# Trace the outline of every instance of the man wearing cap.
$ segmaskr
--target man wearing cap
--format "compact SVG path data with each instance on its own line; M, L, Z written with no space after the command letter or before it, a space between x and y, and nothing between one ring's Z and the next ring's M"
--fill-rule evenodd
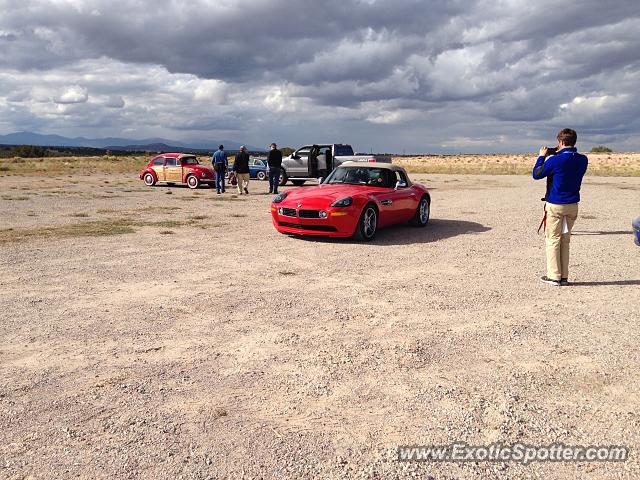
M282 155L281 151L277 149L276 143L272 143L267 158L267 162L269 170L269 193L277 194L280 177L282 161Z
M233 167L233 172L236 174L238 194L242 195L243 192L248 195L249 193L248 188L250 176L249 163L249 156L244 145L240 147L240 152L236 155Z

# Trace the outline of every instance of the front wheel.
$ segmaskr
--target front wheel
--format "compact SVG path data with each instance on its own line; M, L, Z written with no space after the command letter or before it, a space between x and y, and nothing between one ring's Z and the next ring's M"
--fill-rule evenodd
M411 224L418 227L425 227L429 221L430 215L430 203L428 197L423 196L420 201L416 210L415 214L411 221Z
M263 171L259 171L256 176L258 180L265 181L267 177L265 172Z
M191 175L187 177L187 184L190 189L194 189L198 188L199 184L200 183L198 178L195 175Z
M156 180L153 174L149 173L146 173L143 178L144 183L148 186L154 186L156 182Z
M360 241L369 241L373 239L377 230L377 210L369 203L363 210L356 228L355 238Z
M288 177L285 170L281 170L280 176L279 179L279 186L285 186L288 180Z

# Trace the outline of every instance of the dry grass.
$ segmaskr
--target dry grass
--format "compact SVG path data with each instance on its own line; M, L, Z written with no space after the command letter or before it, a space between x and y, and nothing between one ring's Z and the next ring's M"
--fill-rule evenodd
M529 174L535 159L535 154L471 154L467 155L435 155L394 157L393 162L405 167L410 173L486 174ZM0 159L0 174L12 176L28 175L35 176L46 176L68 174L110 174L123 173L136 175L147 163L152 156L128 156L122 157L105 156L101 157L65 157L28 159L18 158ZM589 174L593 176L640 176L640 153L613 152L615 153L588 153L590 161ZM198 157L201 163L208 164L209 157ZM104 180L103 184L109 185L109 180ZM197 196L201 192L192 192Z
M130 173L141 170L151 157L137 156L116 157L112 155L102 157L73 157L15 158L0 159L0 170L8 175L47 175L69 173Z
M27 196L18 196L6 195L2 195L0 198L5 201L22 201L29 200L29 197Z
M512 154L486 154L484 155L443 155L421 156L393 157L393 162L404 167L411 173L478 174L509 175L521 175L530 174L536 155ZM640 153L624 153L598 154L588 153L589 165L588 176L640 176Z
M120 219L107 219L101 220L77 223L68 225L17 229L10 228L0 230L0 245L10 243L26 241L38 238L43 239L77 237L88 237L116 235L136 232L129 221Z
M104 219L87 221L58 226L51 226L16 229L12 228L0 229L0 245L39 239L56 239L76 237L96 237L135 233L137 227L157 227L165 229L187 226L204 227L197 220L179 221L170 220L150 221L139 221L129 218L108 218ZM173 233L173 231L164 230L159 233ZM206 225L206 228L217 226L216 224Z

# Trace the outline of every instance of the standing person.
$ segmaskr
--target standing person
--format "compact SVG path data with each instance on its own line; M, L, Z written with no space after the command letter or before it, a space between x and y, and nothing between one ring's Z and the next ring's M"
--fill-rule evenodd
M280 177L282 160L282 155L281 151L277 149L276 143L272 143L270 146L270 150L268 154L267 161L268 166L269 170L269 193L277 194Z
M227 170L228 166L228 161L226 153L223 145L219 145L219 149L213 154L211 162L215 173L215 187L218 194L225 192L225 174Z
M233 167L233 172L235 172L237 179L237 184L238 194L242 194L243 190L248 195L249 193L248 188L250 176L249 161L250 158L244 145L241 145L239 154L236 155Z
M544 282L553 285L568 285L570 241L572 228L578 215L578 204L580 200L580 189L582 180L588 165L587 157L577 152L575 146L577 139L577 134L575 130L564 128L557 135L558 146L555 152L547 147L542 147L539 152L539 156L532 171L533 178L537 180L547 177L551 177L546 197L545 212L546 221L545 236L547 264L547 274L540 279Z

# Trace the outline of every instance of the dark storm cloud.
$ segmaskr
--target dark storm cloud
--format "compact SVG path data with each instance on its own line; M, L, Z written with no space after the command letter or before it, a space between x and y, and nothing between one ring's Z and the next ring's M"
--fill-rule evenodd
M462 2L399 0L392 2L366 2L354 0L304 1L239 1L231 3L158 1L151 4L135 1L51 2L27 1L4 1L2 25L8 29L2 61L9 66L44 68L83 58L105 56L129 62L162 64L172 71L228 80L247 79L270 74L312 61L315 56L330 54L338 45L363 45L372 34L384 34L386 38L422 37L463 10ZM390 52L398 60L425 44L414 39ZM378 67L369 72L376 75L394 66L391 58L371 52ZM335 57L332 70L337 73L349 70L350 65Z
M533 137L542 129L570 123L599 133L607 121L615 133L631 136L635 131L636 94L640 67L640 14L636 2L587 0L559 1L419 0L313 0L159 1L152 3L135 1L27 0L0 0L0 69L8 73L5 108L35 99L75 108L60 109L33 107L34 115L39 112L68 122L70 115L90 116L92 107L115 125L139 124L142 117L149 127L163 125L178 131L239 130L258 133L273 123L297 141L309 135L313 122L290 121L287 112L297 115L312 110L320 125L340 125L364 136L384 126L392 137L408 124L437 133L450 121L460 132L460 146L507 131L520 131L526 123ZM27 71L66 72L67 78L25 85L11 77ZM118 62L114 73L103 66L110 61ZM126 75L123 65L127 65L138 74Z

